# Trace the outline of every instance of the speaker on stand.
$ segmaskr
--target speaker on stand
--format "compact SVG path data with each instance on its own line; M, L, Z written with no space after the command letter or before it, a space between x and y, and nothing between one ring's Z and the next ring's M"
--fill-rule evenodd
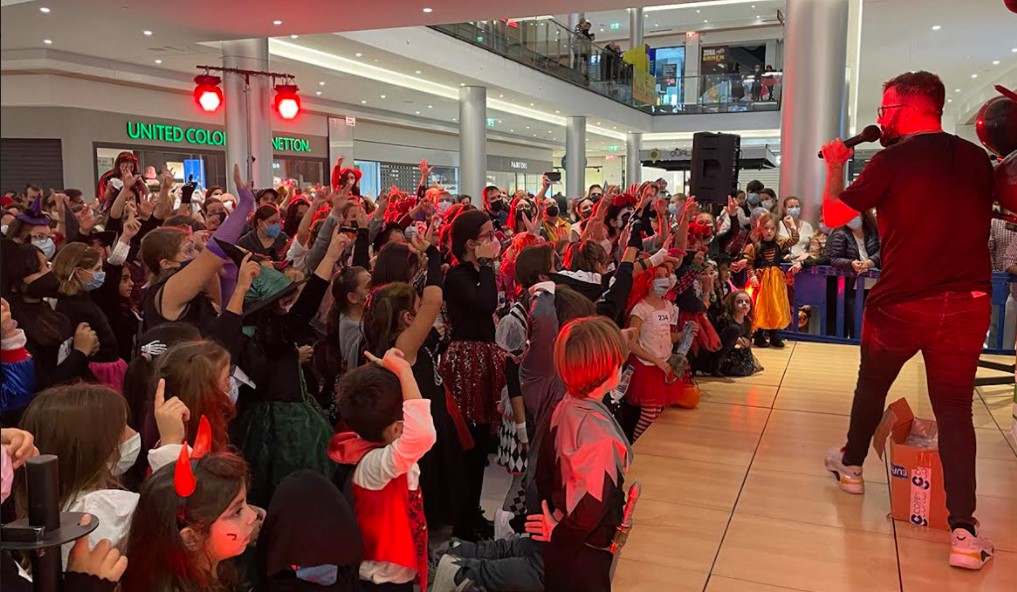
M740 136L735 134L700 132L694 134L691 165L690 192L702 204L710 204L709 211L716 213L726 206L728 197L732 191L737 190L740 155Z

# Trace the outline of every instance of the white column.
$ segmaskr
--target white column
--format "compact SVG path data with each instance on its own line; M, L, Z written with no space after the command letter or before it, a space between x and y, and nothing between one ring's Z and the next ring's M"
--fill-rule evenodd
M701 39L699 33L694 31L690 31L685 33L685 59L683 85L683 103L686 105L698 105L701 88L700 80L701 50Z
M239 164L243 175L256 188L272 187L272 145L271 100L272 92L270 79L262 76L252 76L248 78L240 74L223 73L223 79L226 134L227 177L231 192L237 191L232 182L232 164ZM260 71L269 71L268 38L228 41L222 41L223 67Z
M587 162L586 155L586 116L568 116L566 123L566 149L565 153L566 185L566 196L571 198L585 195L585 170Z
M644 45L644 12L642 7L629 9L630 25L630 48Z
M468 86L460 88L459 99L459 128L461 193L471 196L474 206L482 207L483 198L482 193L486 183L487 156L486 151L486 88L478 86Z
M641 183L641 172L642 168L640 155L642 134L637 132L629 132L626 138L626 173L625 180L621 187L626 187L631 184L636 183Z
M803 218L815 223L820 215L826 168L816 154L822 144L834 137L843 136L846 111L845 79L849 0L787 0L782 101L780 196L793 195L802 197Z

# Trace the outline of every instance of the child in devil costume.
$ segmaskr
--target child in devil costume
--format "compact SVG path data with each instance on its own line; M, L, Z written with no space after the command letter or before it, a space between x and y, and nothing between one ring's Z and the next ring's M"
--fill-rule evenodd
M364 560L360 567L362 590L413 591L414 580L426 591L428 560L427 533L418 462L436 442L436 433L430 410L430 401L422 398L411 367L400 350L392 348L380 359L365 350L365 357L371 362L346 374L340 383L338 391L340 415L352 430L335 435L329 447L329 456L337 463L355 466L343 487L351 496L364 544Z

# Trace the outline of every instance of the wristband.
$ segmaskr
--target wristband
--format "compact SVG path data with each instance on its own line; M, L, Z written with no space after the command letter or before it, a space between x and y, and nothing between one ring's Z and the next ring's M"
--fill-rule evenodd
M521 423L515 423L517 437L520 442L524 444L528 444L529 442L526 427L527 425L525 421Z

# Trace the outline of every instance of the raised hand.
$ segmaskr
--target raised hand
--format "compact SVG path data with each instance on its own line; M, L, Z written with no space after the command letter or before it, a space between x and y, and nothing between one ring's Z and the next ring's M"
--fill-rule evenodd
M538 227L537 218L535 217L531 219L530 215L526 212L522 212L522 221L526 231L535 236L539 235L539 231Z
M419 168L422 178L426 180L430 175L433 169L429 164L427 160L425 159L420 161Z
M132 239L140 232L141 224L134 216L126 218L128 220L124 223L120 241L128 245Z
M388 370L400 377L408 375L412 377L412 368L406 360L402 351L396 348L390 348L385 353L383 357L379 359L370 352L366 351L363 353L368 361Z
M190 418L190 412L187 406L178 398L174 396L167 400L165 398L165 379L159 379L154 397L154 415L160 437L161 445L174 444L183 444L186 437L186 423Z
M738 213L739 206L735 198L728 196L726 210L729 216L734 216Z
M175 182L174 176L172 170L164 166L161 172L159 180L160 180L160 189L164 192L168 192L172 189Z
M241 174L240 168L238 164L234 164L233 171L233 179L238 192L242 189L250 190L249 184L245 182Z
M261 272L261 265L256 261L252 261L252 253L247 253L243 259L239 268L236 289L245 292L250 289L254 278L259 276Z
M542 177L541 184L545 191L550 188L551 184L551 182L549 179L546 175L542 175Z

